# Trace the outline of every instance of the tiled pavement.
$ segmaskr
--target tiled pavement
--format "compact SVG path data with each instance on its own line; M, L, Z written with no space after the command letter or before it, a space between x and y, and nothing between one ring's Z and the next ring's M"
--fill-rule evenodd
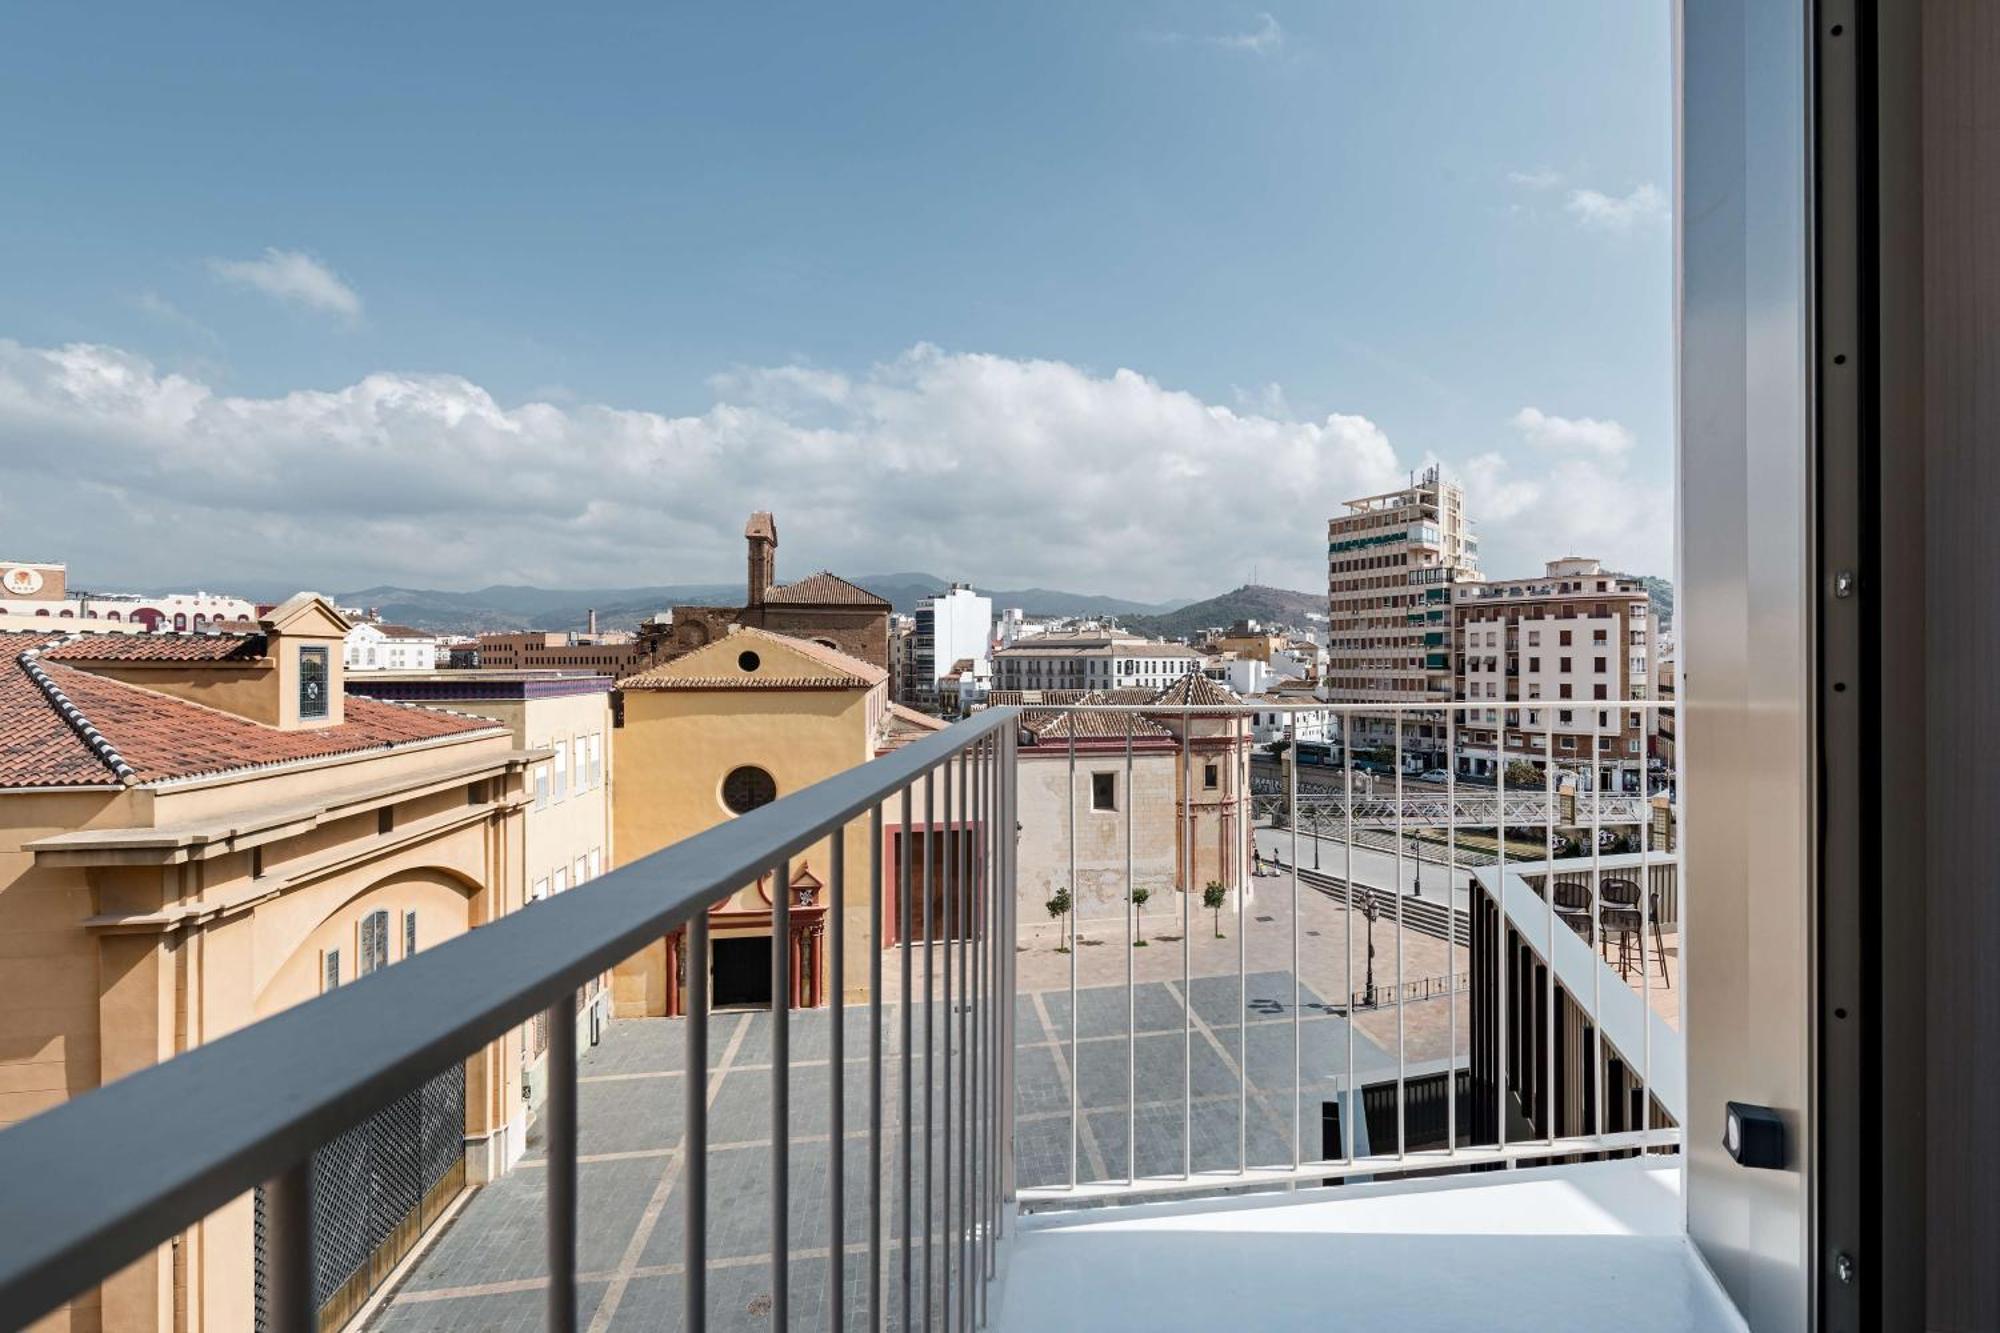
M1134 1072L1138 1170L1143 1174L1181 1170L1184 1040L1193 1102L1191 1144L1196 1169L1236 1165L1240 1117L1249 1162L1290 1161L1293 1030L1290 974L1266 972L1248 975L1241 1010L1235 975L1195 977L1186 1037L1179 980L1141 982L1132 996L1136 1035L1128 1045L1124 986L1082 988L1077 1009L1078 1164L1081 1177L1123 1177L1126 1161L1128 1050ZM680 1020L616 1021L580 1064L579 1298L584 1326L596 1330L681 1328L684 1023ZM750 1011L710 1019L709 1326L720 1329L769 1327L770 1016ZM538 1139L532 1135L529 1156L512 1173L474 1193L368 1323L369 1330L540 1329L545 1283L545 1178ZM829 1014L801 1010L792 1021L791 1282L793 1327L824 1327L828 1278ZM1017 1175L1024 1186L1068 1179L1071 1063L1069 994L1064 990L1022 994L1017 1007ZM845 1268L850 1323L866 1326L868 1206L867 1011L847 1011ZM1348 1028L1303 987L1297 1027L1301 1056L1299 1119L1305 1152L1317 1151L1321 1099L1346 1078ZM899 1012L885 1006L884 1202L892 1218L884 1258L888 1327L900 1327L900 1176L893 1145L899 1105ZM1394 1057L1357 1030L1353 1045L1357 1075L1394 1067ZM1236 1070L1248 1065L1249 1087L1240 1099ZM913 1092L922 1116L921 1059Z

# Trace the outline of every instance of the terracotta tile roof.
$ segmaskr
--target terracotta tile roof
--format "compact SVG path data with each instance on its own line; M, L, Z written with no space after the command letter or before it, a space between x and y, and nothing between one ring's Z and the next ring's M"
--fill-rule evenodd
M1149 702L1175 707L1190 706L1233 705L1240 702L1238 696L1226 687L1198 672L1191 672L1163 690Z
M1066 741L1072 733L1079 739L1106 739L1122 741L1129 732L1135 741L1173 737L1173 733L1158 722L1141 714L1122 712L1030 712L1024 715L1023 725L1038 742Z
M235 661L260 659L265 653L265 640L261 634L176 633L91 633L78 636L44 651L44 658L55 661Z
M877 595L828 571L820 571L794 582L769 588L764 597L766 604L797 605L816 605L877 606L887 609L891 604Z
M139 784L269 766L297 760L367 751L436 738L501 730L493 721L437 710L350 697L345 702L345 721L337 726L287 732L197 704L99 676L54 658L55 635L0 633L0 788Z
M892 702L885 717L882 732L875 749L878 756L892 752L924 736L943 729L948 725L942 720Z
M744 627L689 653L620 681L621 689L787 689L871 687L886 680L888 673L881 667L810 640ZM826 669L824 674L747 673L735 665L740 654L767 642L805 656Z

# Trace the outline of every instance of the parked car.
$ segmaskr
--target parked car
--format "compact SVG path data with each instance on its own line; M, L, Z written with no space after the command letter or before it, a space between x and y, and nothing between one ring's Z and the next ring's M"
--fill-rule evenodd
M1433 783L1444 784L1449 781L1450 775L1447 771L1441 768L1435 768L1424 772L1420 776L1420 780Z

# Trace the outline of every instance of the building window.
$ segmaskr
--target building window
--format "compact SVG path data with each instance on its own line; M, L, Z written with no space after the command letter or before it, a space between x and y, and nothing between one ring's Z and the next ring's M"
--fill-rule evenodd
M551 892L558 895L566 892L569 887L568 876L568 871L566 867L559 867L552 873Z
M1559 646L1570 646L1572 641L1572 631L1568 630L1561 630L1559 633Z
M1215 790L1219 784L1219 765L1211 762L1204 765L1204 788L1208 790Z
M1117 810L1116 777L1115 773L1094 773L1090 776L1092 781L1091 796L1091 808L1095 811L1113 811Z
M766 770L752 766L741 766L729 772L722 785L722 801L729 810L737 814L745 814L777 799L775 781Z
M549 892L549 881L545 878L535 881L530 893L530 902L539 901L546 898Z
M1594 672L1601 674L1607 672L1607 659L1603 657L1596 657L1594 660Z
M589 876L593 880L598 877L601 872L601 848L592 848L587 856L587 865Z
M298 716L303 720L324 719L329 716L329 698L328 649L324 646L300 646L298 661Z
M323 959L323 990L335 989L341 982L341 972L340 953L338 949L325 951Z
M534 772L534 809L538 811L547 809L550 799L550 781L549 766L545 763L536 765Z
M405 958L412 956L417 950L417 913L413 910L403 912L403 954Z
M388 911L379 909L363 915L359 924L359 976L365 976L388 963Z
M573 883L579 886L585 883L588 877L587 870L588 863L586 856L580 856L575 859L572 869Z
M553 799L558 802L566 799L568 792L570 742L566 739L556 740L554 747Z

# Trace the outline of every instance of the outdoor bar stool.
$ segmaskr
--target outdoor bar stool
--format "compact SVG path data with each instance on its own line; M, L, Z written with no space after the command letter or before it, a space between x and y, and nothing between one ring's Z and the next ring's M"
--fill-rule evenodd
M1609 934L1615 933L1618 941L1617 965L1622 978L1629 978L1632 968L1644 966L1638 942L1646 920L1639 907L1641 889L1635 881L1621 878L1607 878L1601 881L1599 896L1605 931ZM1659 897L1656 889L1649 904L1654 945L1663 979L1670 986L1664 955L1663 937L1659 923Z
M1590 895L1588 885L1578 880L1559 878L1555 882L1553 892L1555 910L1559 919L1571 927L1581 938L1595 943L1590 927Z

